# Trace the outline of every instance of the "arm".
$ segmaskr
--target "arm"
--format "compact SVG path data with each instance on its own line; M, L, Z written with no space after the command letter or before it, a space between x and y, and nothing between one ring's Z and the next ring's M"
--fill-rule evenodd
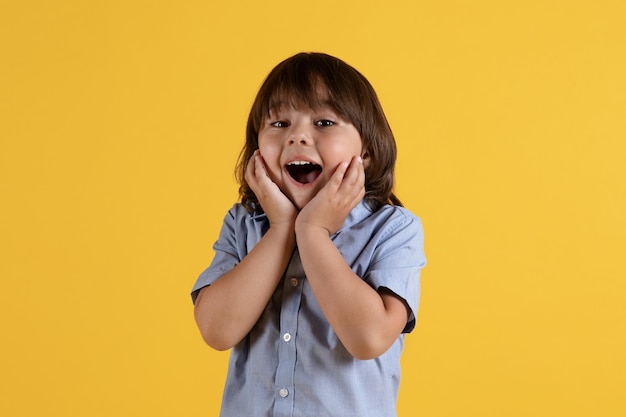
M227 350L242 340L255 324L265 308L277 285L288 263L295 246L294 221L297 211L293 205L278 189L266 175L260 156L255 154L248 165L246 179L257 196L270 221L270 228L263 237L235 268L225 274L211 285L202 289L195 302L194 317L204 340L210 346L218 350Z
M364 176L362 162L355 157L349 167L345 164L340 165L329 182L301 212L296 221L296 237L301 259L309 281L321 308L333 329L348 351L357 358L362 359L374 358L385 352L400 335L408 320L408 310L403 300L390 292L378 292L353 272L329 237L340 228L351 209L359 203L364 195Z

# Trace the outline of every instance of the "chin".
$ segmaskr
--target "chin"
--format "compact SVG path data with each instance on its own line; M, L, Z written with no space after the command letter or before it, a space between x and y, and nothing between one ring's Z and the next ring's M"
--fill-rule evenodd
M301 210L309 203L310 199L302 201L293 201L294 205L298 210L299 211Z
M294 205L299 211L303 208L311 201L312 197L302 197L292 198L294 197L290 198L290 199Z

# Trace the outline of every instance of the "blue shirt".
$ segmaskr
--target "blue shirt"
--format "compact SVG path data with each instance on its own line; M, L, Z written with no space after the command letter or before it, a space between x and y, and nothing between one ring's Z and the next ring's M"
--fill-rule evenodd
M403 333L383 355L371 360L357 360L346 350L325 318L308 282L296 248L280 283L257 323L247 336L231 350L228 374L222 400L221 417L320 417L324 416L359 417L396 417L396 403L400 378L400 358L404 338ZM426 264L423 249L423 232L420 220L405 208L387 205L373 213L364 201L352 210L341 229L330 237L353 271L375 289L386 288L404 300L411 310L404 333L414 329L420 294L420 270ZM192 300L195 300L200 289L214 282L238 264L259 241L270 226L265 214L251 214L238 203L226 215L219 238L214 246L215 256L210 266L199 277L192 290Z

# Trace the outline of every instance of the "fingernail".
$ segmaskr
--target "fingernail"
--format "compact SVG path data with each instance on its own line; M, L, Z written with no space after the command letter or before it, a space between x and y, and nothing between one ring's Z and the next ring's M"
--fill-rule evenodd
M360 156L358 156L357 159L358 162L361 163L363 162L362 157Z

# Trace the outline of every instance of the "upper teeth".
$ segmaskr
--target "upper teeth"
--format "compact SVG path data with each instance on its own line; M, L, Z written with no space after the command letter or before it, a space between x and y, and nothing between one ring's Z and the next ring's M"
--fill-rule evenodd
M289 165L307 165L312 164L311 162L307 161L292 161L287 164Z

